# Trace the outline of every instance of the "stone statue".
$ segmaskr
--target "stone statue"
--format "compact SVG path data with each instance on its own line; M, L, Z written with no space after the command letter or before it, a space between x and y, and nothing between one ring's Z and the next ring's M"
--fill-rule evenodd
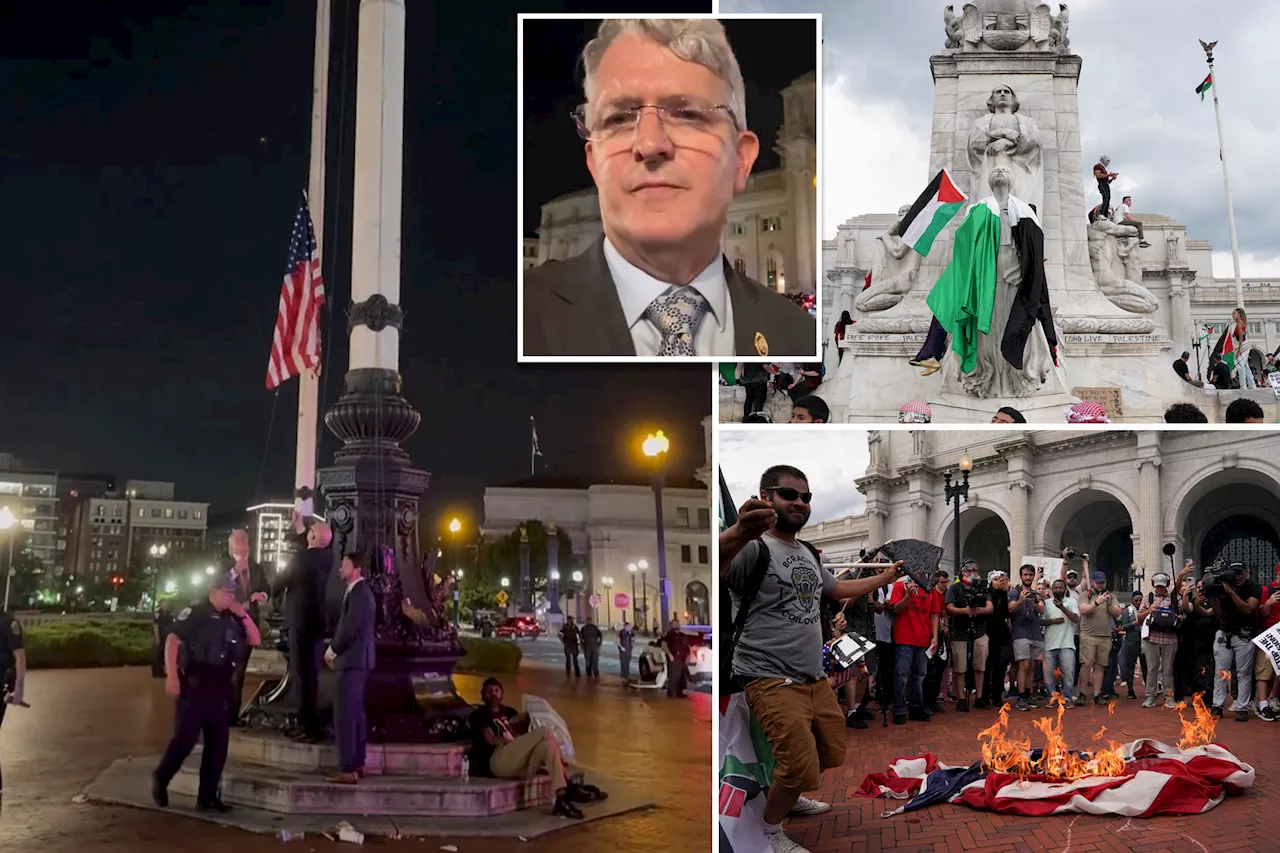
M1175 231L1170 230L1166 232L1165 238L1166 242L1167 260L1170 264L1180 260L1180 241L1179 234Z
M1044 215L1044 181L1040 133L1036 122L1029 117L1018 115L1020 105L1015 93L1008 85L1000 84L993 89L987 103L988 114L975 119L969 134L967 147L968 163L975 179L973 186L989 186L994 167L1002 166L1010 170L1012 185L1010 194L1034 206L1040 215Z
M1113 304L1127 311L1146 314L1156 312L1158 305L1156 297L1141 284L1142 274L1138 248L1134 242L1136 231L1132 226L1125 226L1102 217L1091 224L1088 231L1088 251L1095 279L1103 293Z
M448 614L448 606L454 582L453 578L449 577L441 581L436 574L437 549L429 549L420 568L426 595L423 609L414 606L408 597L403 598L401 605L401 613L415 626L434 640L454 635Z
M1069 54L1070 42L1067 34L1069 21L1068 7L1062 3L1059 14L1053 21L1048 42L1061 56Z
M1004 52L1018 50L1031 41L1036 50L1046 49L1051 35L1053 20L1048 3L1031 0L974 0L964 4L961 24L963 35L962 46L975 51L983 44L992 50Z
M928 432L920 430L914 430L911 432L913 443L913 456L924 458L928 453Z
M1008 167L998 166L990 172L989 185L1001 212L1000 238L996 261L995 295L989 331L978 336L977 366L971 374L961 373L959 359L953 350L947 353L943 392L959 393L978 398L1008 397L1017 398L1032 396L1040 390L1055 372L1052 354L1042 328L1038 323L1032 329L1025 346L1022 370L1017 369L1004 358L1001 346L1010 313L1022 280L1020 258L1013 237L1009 209L1013 174Z
M879 430L870 430L867 434L869 457L869 467L875 467L880 461L880 446L883 440L883 433Z
M899 218L886 233L879 236L872 270L870 287L862 291L855 299L856 310L867 312L881 311L898 304L915 284L922 259L902 238L899 233L901 221L910 208L905 206L899 209Z
M944 25L946 36L945 49L961 49L963 38L962 19L956 15L953 6L947 6L944 10Z
M519 539L521 543L528 543L529 539L526 525L522 524L519 527Z

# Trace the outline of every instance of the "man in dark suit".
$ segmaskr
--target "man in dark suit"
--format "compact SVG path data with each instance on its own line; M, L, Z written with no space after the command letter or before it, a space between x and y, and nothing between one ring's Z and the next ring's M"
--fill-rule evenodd
M235 529L228 539L228 556L222 562L221 569L228 575L235 586L235 600L243 605L255 625L259 625L260 605L266 601L270 587L264 568L258 563L249 561L250 540L246 529ZM235 665L235 673L233 677L232 698L229 704L230 726L240 726L240 713L243 703L243 690L247 667L252 648L247 644L242 644Z
M333 568L333 556L330 549L332 535L327 523L316 521L307 529L296 512L294 518L294 532L301 535L305 531L307 549L295 553L289 564L271 583L272 598L285 592L284 625L288 635L289 659L289 676L299 704L299 731L292 734L301 742L318 743L324 738L318 710L318 677L323 655L324 619L324 590Z
M365 562L361 554L351 553L344 558L339 571L346 588L334 637L324 659L337 672L338 682L334 700L334 727L341 772L328 778L331 783L356 784L364 774L367 732L364 701L367 678L375 663L375 644L376 602L374 594L364 579Z
M775 356L809 361L817 356L816 324L805 310L773 290L747 278L724 257L721 246L734 196L744 192L759 151L759 138L747 128L743 79L721 24L711 19L602 20L596 36L583 51L587 102L574 113L597 190L604 236L578 257L546 263L523 273L523 356ZM685 46L695 38L728 61L716 64L689 54ZM797 251L816 253L816 243L800 237Z

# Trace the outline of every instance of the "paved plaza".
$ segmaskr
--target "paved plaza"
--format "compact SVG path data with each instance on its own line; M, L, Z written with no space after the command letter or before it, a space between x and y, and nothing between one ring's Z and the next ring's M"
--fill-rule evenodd
M172 730L172 702L146 668L34 671L28 677L27 698L33 707L11 709L0 732L0 749L6 786L0 809L0 848L62 853L91 849L96 853L145 853L171 850L176 843L192 853L225 853L231 844L238 853L279 850L282 842L272 835L257 835L177 815L124 807L72 803L73 797L113 761L128 756L159 755ZM508 703L518 707L523 692L546 697L569 724L580 763L588 769L597 768L646 793L656 807L596 821L520 843L508 838L436 838L397 841L369 838L366 843L395 849L434 850L453 844L462 853L496 853L514 848L531 853L578 848L659 853L708 850L710 843L711 749L710 696L692 693L688 700L670 700L652 693L626 693L614 678L567 683L555 670L528 660L518 675L504 676ZM468 701L478 701L482 676L460 675L455 678L459 691ZM289 846L304 851L335 846L323 837L310 836Z
M879 716L866 731L851 731L845 766L823 774L824 787L814 796L834 805L827 814L787 822L789 836L815 853L954 853L971 850L986 853L1157 853L1274 853L1280 846L1276 839L1274 802L1280 790L1280 725L1255 719L1240 724L1231 719L1219 722L1216 741L1256 768L1256 781L1252 790L1201 815L1144 820L1088 815L1072 815L1037 818L1000 815L944 804L889 818L879 816L899 802L853 796L868 772L885 772L893 759L931 752L941 761L957 765L979 758L976 733L996 721L995 711L956 713L950 704L929 723L882 727ZM1126 743L1143 735L1175 744L1181 730L1174 711L1140 708L1141 700L1119 699L1112 717L1105 707L1086 706L1065 712L1063 734L1070 746L1089 745L1089 736L1106 725L1106 738ZM1011 711L1009 737L1028 736L1034 746L1044 741L1031 722L1049 711L1044 708L1030 712Z

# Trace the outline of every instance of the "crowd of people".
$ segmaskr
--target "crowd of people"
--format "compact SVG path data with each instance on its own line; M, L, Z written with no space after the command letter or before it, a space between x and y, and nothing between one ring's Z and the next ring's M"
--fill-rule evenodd
M776 766L764 809L765 834L774 853L805 853L781 828L785 817L824 813L832 806L805 795L820 788L822 771L844 765L851 730L866 729L877 713L891 715L894 725L927 724L937 713L992 713L1005 704L1029 712L1057 694L1068 708L1141 697L1143 708L1172 708L1200 693L1216 718L1231 713L1236 721L1280 719L1279 683L1269 658L1251 640L1280 621L1280 582L1257 583L1262 567L1219 563L1199 575L1189 559L1175 577L1162 569L1151 574L1149 592L1115 590L1111 573L1092 567L1088 556L1067 547L1053 570L1021 564L1015 577L965 558L958 579L938 567L927 589L880 553L867 554L856 574L830 571L815 548L797 537L809 519L812 494L803 471L781 464L763 472L757 496L747 501L720 535L720 579L733 616L721 613L722 630L729 633L721 691L744 693L754 719L772 748ZM873 641L875 649L850 671L828 666L824 650L846 633Z

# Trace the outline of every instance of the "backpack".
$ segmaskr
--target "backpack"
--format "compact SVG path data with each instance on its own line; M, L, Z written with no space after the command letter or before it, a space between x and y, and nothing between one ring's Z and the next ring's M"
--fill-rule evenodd
M733 615L731 593L725 581L720 583L720 602L719 625L730 625L729 640L721 646L719 657L720 696L729 696L742 691L743 685L732 672L733 656L750 613L751 608L767 575L771 559L768 547L761 542L755 563L744 585L737 614ZM806 547L813 556L820 571L821 564L820 551L811 543L797 539L798 543ZM825 609L821 611L825 644L829 630Z
M1149 616L1149 623L1151 627L1163 630L1175 630L1182 621L1177 609L1179 601L1177 593L1171 593L1172 610L1158 610ZM1148 606L1154 605L1154 592L1148 592Z

